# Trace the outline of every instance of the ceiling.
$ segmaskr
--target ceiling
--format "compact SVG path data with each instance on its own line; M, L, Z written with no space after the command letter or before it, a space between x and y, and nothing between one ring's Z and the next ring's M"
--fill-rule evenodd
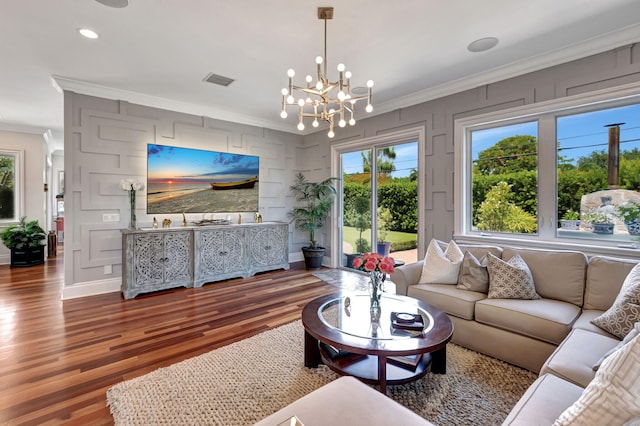
M0 23L0 129L44 133L54 149L63 149L63 89L291 132L296 132L296 115L292 110L286 120L280 119L281 89L287 85L287 69L296 69L295 84L304 85L303 75L315 73L315 56L322 55L324 23L316 17L317 6L335 6L334 18L327 23L327 58L330 80L337 80L336 65L342 61L353 74L352 86L362 86L372 78L374 115L640 41L640 0L485 0L336 0L332 2L313 0L130 0L126 8L111 8L93 0L22 0L3 3ZM485 52L473 53L466 50L470 42L483 37L498 37L499 45ZM235 81L225 88L202 81L211 72L231 78ZM79 35L78 28L91 28L101 36L93 41Z

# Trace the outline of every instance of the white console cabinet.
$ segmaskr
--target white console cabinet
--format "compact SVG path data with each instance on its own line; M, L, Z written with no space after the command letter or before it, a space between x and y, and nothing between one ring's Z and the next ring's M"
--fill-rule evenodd
M139 294L177 287L199 287L207 283L237 277L248 277L260 272L278 269L289 269L288 256L288 223L253 223L241 225L227 225L131 230L123 230L123 274L122 291L125 298L133 298Z

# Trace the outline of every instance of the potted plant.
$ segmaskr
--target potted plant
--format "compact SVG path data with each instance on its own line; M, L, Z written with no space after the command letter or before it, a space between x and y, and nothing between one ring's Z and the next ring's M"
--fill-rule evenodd
M565 212L560 221L562 229L571 230L578 230L580 225L580 216L579 212L574 211L570 209Z
M44 263L44 241L46 237L45 231L40 226L37 220L27 222L26 217L22 217L17 225L8 225L0 234L0 236L5 246L11 250L11 267L24 267L36 265Z
M640 235L640 205L636 200L632 200L617 206L615 212L616 216L622 220L625 224L630 235L634 235L635 236Z
M614 223L613 219L610 215L603 213L591 213L586 215L585 219L591 223L593 233L602 234L613 234L614 228Z
M378 224L378 234L377 249L377 253L385 257L389 256L391 244L392 243L386 240L392 219L391 213L389 209L380 207L378 210L378 214L377 218Z
M309 182L302 173L297 173L294 184L290 186L290 191L297 203L302 203L302 206L295 207L289 212L289 216L295 224L296 229L309 232L309 246L301 247L305 260L306 269L320 269L326 248L318 245L316 239L316 230L323 226L334 202L336 190L332 183L338 179L334 177L328 178L320 182Z

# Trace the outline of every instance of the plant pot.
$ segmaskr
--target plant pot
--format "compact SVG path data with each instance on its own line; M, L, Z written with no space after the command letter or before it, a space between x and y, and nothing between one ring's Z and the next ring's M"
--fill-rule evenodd
M356 258L361 256L361 253L354 253L352 254L346 254L347 261L345 266L353 269L353 262Z
M326 249L323 247L312 248L310 247L302 247L303 257L304 255L305 265L307 270L319 270L322 266L322 262Z
M378 242L377 245L377 253L381 255L386 257L389 256L390 252L391 242Z
M578 220L571 220L561 219L560 221L561 225L561 229L570 230L578 230L580 226L580 221Z
M21 249L11 248L11 267L27 267L42 264L44 264L44 249L44 245L36 247L28 247Z
M614 228L614 224L604 223L592 223L592 231L593 233L602 234L613 234Z
M625 223L627 229L630 235L636 236L640 236L640 219L634 219L633 221Z

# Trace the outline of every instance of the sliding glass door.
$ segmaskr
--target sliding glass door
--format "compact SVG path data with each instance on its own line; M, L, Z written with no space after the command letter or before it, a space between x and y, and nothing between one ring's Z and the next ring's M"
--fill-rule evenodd
M342 210L341 247L341 267L351 267L353 259L363 253L374 251L408 263L417 261L418 221L418 141L397 143L387 142L374 144L355 150L345 150L340 153L340 170L342 178L341 205Z

